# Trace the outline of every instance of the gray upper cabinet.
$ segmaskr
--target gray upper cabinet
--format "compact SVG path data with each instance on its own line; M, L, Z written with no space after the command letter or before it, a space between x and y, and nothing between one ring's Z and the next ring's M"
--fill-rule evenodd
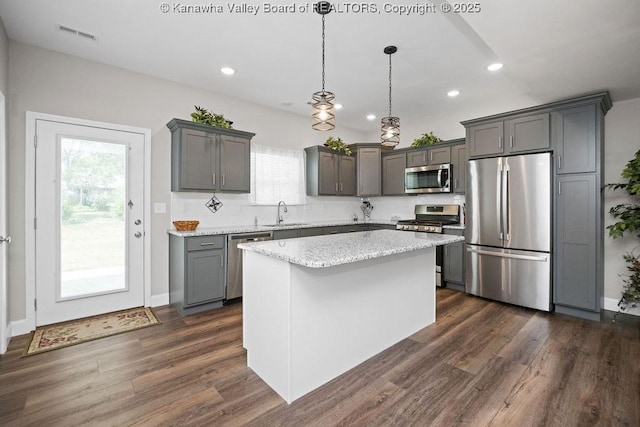
M549 113L544 113L513 118L509 120L479 124L467 127L467 138L469 149L469 158L482 157L549 150L551 146Z
M421 166L443 164L451 162L451 150L449 146L445 147L413 150L407 152L407 163L406 167L416 167Z
M405 195L405 185L404 181L405 177L405 171L407 164L407 155L403 151L402 153L388 154L383 154L382 159L382 195Z
M580 107L565 109L555 112L553 116L554 125L556 160L556 170L558 174L589 172L596 172L596 141L596 105L587 105Z
M173 118L166 126L171 130L172 140L171 175L171 191L221 191L241 193L248 193L250 189L250 140L256 134L230 129L217 128L197 123Z
M502 121L496 122L483 124L467 127L466 131L467 135L467 141L469 148L469 157L481 157L495 155L500 155L504 153L504 146L503 142L504 126Z
M466 180L468 158L466 144L451 146L451 153L453 169L452 173L453 177L453 192L458 193L465 193L466 189Z
M551 148L550 138L549 113L535 115L522 117L506 121L505 126L508 138L505 142L508 145L506 151L513 153L526 152L540 150L547 150Z
M305 148L306 158L306 179L307 195L313 196L324 195L338 195L351 196L355 195L356 169L356 164L355 157L339 154L330 149L319 146Z
M246 138L242 138L225 135L220 135L219 139L220 143L220 191L239 192L250 192L250 142Z
M356 155L357 162L356 173L356 195L366 197L381 195L381 148L379 143L372 146L368 144L351 145L351 149Z

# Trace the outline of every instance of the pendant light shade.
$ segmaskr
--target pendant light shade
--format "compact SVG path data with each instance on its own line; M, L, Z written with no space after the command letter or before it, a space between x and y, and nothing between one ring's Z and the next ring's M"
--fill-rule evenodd
M322 15L322 90L312 95L312 128L315 130L324 131L333 130L335 127L335 94L325 91L325 15L329 13L332 7L330 2L325 1L321 1L313 5L314 9L318 14Z
M391 55L398 51L396 46L387 46L384 50L385 54L389 55L389 115L381 119L381 145L385 146L394 147L398 145L400 141L400 121L399 117L393 117L392 114L392 66Z

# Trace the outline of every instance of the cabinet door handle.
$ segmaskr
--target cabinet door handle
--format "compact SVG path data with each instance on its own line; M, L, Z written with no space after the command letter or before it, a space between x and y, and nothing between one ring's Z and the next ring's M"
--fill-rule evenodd
M499 137L498 140L499 146L498 148L502 149L502 137Z
M430 152L430 162L433 162L433 152Z
M212 185L214 185L215 187L216 183L216 179L215 172L212 172Z
M562 156L560 155L558 155L558 159L557 163L558 165L558 169L561 170L562 168Z
M423 152L423 163L426 163L427 162L426 157L426 152Z
M510 137L510 148L513 148L514 144L514 137L512 134Z
M343 192L343 183L340 183L340 192Z
M222 176L222 187L226 186L225 185L225 173L223 173Z
M335 191L338 192L338 184L336 181L335 186Z
M209 242L205 243L200 243L200 246L211 246L217 244L214 242Z
M561 189L561 182L558 182L558 195L561 195L562 194Z
M223 258L222 256L218 257L220 258L220 267L223 268L224 268L223 262Z

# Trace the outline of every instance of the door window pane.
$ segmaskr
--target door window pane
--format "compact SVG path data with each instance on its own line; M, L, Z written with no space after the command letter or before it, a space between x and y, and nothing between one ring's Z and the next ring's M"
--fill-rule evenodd
M126 145L113 143L65 138L61 138L60 147L60 285L59 299L66 299L100 293L119 291L127 288L125 273L126 241L125 211L126 185Z

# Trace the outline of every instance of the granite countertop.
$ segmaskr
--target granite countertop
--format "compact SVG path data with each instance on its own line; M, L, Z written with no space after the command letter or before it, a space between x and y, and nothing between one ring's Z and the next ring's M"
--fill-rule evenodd
M241 233L246 233L292 229L321 227L359 225L396 225L397 221L383 220L372 220L367 222L359 221L337 220L332 221L308 222L300 223L296 222L288 223L284 223L278 226L274 225L240 225L234 226L208 227L197 228L195 231L179 231L175 229L166 230L169 234L181 237L188 237L212 235L232 234Z
M451 235L389 230L377 230L351 233L306 237L302 238L246 243L237 246L241 249L272 257L307 267L316 268L328 267L418 250L456 242L464 241L464 237Z

